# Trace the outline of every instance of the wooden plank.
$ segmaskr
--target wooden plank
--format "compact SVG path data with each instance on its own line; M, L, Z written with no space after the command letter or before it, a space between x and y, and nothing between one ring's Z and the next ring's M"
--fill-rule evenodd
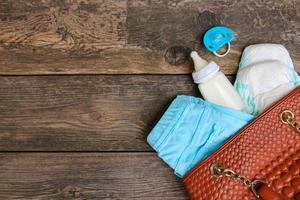
M258 2L254 0L243 1L221 0L162 1L124 0L71 0L53 1L1 0L0 5L0 74L125 74L132 73L139 74L143 73L162 74L183 74L192 72L191 62L186 56L190 49L197 49L206 59L214 59L222 66L222 70L227 74L234 74L237 68L241 49L250 44L265 42L283 43L291 53L298 71L300 72L300 51L298 31L300 27L297 11L299 7L297 0L270 0ZM203 49L201 43L201 36L209 27L222 24L230 27L236 32L236 38L232 45L232 52L224 58L217 59ZM178 66L171 65L167 62L178 63ZM168 62L164 61L167 52ZM185 60L185 64L179 64Z
M78 200L82 199L130 199L157 200L162 199L166 200L171 199L187 199L181 180L174 175L172 170L165 164L153 153L5 153L0 155L0 198L8 200L12 199L25 200L33 199L35 200L62 199L66 200L70 199L74 199Z
M104 75L102 76L9 76L0 78L0 151L149 151L153 150L146 144L146 138L152 128L177 94L182 94L199 96L199 92L189 75L172 75L168 76L160 75Z

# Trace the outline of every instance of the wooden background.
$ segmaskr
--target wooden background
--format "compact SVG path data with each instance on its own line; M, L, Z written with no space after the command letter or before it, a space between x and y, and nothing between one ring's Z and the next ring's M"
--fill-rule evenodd
M214 59L222 66L222 70L233 80L243 48L251 43L272 42L284 44L288 49L293 59L296 69L300 73L300 0L169 0L43 0L0 0L0 199L183 199L187 199L180 179L175 176L170 168L160 160L146 142L146 137L174 97L178 94L200 96L191 78L192 64L187 55L190 50L194 49L207 59ZM217 59L202 49L201 36L211 26L224 24L235 30L235 37L230 54L223 59Z

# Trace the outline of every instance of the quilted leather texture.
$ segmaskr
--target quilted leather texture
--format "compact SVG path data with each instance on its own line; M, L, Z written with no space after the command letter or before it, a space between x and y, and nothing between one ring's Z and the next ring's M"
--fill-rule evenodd
M297 121L300 121L300 86L288 95L279 101L249 124L243 128L238 133L215 152L193 168L184 178L184 183L190 199L197 200L227 200L255 200L256 198L248 188L240 182L230 177L212 177L210 170L211 163L219 163L251 179L260 179L264 180L270 185L271 189L282 195L283 199L293 199L300 200L300 134L290 126L281 122L279 115L284 109L288 109L294 112Z

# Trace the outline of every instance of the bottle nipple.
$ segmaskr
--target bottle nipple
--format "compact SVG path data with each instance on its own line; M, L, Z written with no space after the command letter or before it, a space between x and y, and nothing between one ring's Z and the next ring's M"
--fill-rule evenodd
M192 51L190 55L193 60L194 64L194 67L195 71L199 71L200 70L204 67L208 65L208 62L204 59L200 57L196 51Z

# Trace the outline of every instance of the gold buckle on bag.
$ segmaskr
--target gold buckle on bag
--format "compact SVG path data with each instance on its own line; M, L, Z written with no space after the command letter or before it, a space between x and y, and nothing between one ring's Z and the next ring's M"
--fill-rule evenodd
M287 109L285 111L284 109L280 115L280 119L284 124L288 124L292 127L299 133L300 133L300 122L297 121L295 117L295 115L291 110Z

